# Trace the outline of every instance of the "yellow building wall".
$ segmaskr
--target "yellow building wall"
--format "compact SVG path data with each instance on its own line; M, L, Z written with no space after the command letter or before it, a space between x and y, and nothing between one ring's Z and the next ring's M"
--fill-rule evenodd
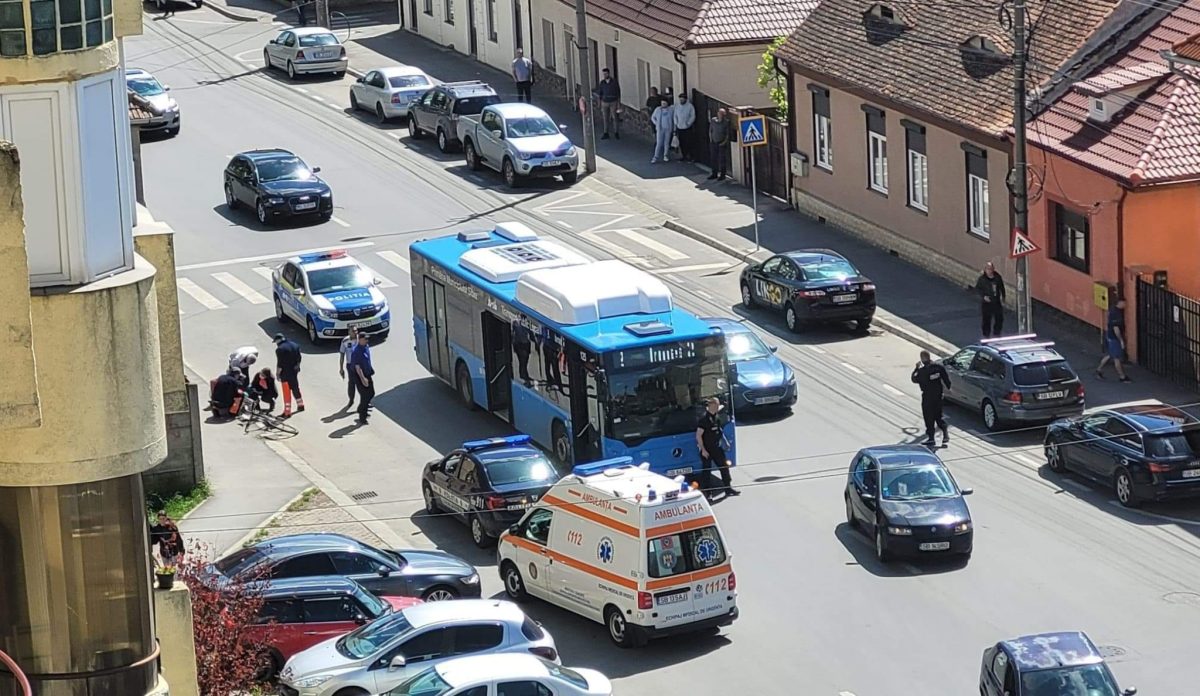
M0 267L6 270L0 274L0 297L5 298L0 304L0 351L5 371L5 379L0 380L0 430L35 427L40 424L40 416L32 338L31 305L28 290L28 266L26 252L18 151L9 143L0 141L0 191L9 194L0 196Z
M144 207L138 207L138 223L134 230L135 251L156 268L155 285L158 309L161 370L165 412L170 413L185 411L189 408L183 362L177 284L175 270L174 232L170 227L153 219Z
M1124 263L1126 267L1146 266L1153 270L1167 270L1170 291L1194 298L1200 298L1200 191L1195 183L1175 186L1134 189L1126 198L1124 210Z

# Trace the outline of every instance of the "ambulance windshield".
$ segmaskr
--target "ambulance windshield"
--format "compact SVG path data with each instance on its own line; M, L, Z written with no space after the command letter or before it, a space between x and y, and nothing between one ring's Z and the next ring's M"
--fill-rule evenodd
M720 534L715 526L710 526L677 534L651 539L648 543L648 567L650 576L654 578L663 578L714 567L726 562L726 554Z

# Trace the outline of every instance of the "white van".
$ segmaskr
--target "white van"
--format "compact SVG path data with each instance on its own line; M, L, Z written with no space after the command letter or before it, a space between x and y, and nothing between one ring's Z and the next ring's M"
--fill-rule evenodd
M498 539L499 571L509 597L519 600L530 594L604 624L612 640L621 647L639 646L654 637L729 625L737 618L736 581L729 554L710 506L701 492L688 487L681 477L674 480L633 465L630 457L622 457L578 466L550 489L526 515Z

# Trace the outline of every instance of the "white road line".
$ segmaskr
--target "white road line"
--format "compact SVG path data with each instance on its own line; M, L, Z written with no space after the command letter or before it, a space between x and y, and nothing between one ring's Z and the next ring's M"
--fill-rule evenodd
M672 260L681 260L689 258L689 256L665 244L631 229L615 229L610 232L618 234L640 245L652 250L665 257Z
M375 242L358 242L338 245L256 256L229 259L178 266L175 270L182 271L209 268L287 258L300 255L345 249L359 248L373 246Z
M1018 453L1013 456L1014 458L1023 463L1036 468L1040 468L1042 462L1038 460L1034 457L1026 454Z
M648 268L651 264L649 260L636 255L632 252L622 247L595 233L582 232L578 235L584 238L600 247L605 249L611 253L617 258L641 267Z
M210 310L215 310L226 309L226 305L188 278L177 278L177 287Z
M263 266L254 266L251 270L268 281L273 281L273 269Z
M325 99L323 97L313 94L309 94L308 96L316 101L324 103Z
M574 229L574 227L565 221L557 220L555 222L567 228L568 229Z
M856 695L852 692L846 691L840 691L837 696L854 696Z
M326 105L334 109L339 111L343 111L343 107L339 104L331 102L325 102Z
M622 214L602 212L596 211L595 214L613 217L606 222L600 223L587 229L586 232L597 232L604 228L613 226L623 222L627 219L633 217L633 214Z
M658 274L668 274L683 273L730 268L732 265L728 263L710 263L708 264L699 264L693 265L672 267L661 269L657 269L651 272Z
M249 59L241 57L236 58L238 61L248 65L253 63L250 59Z
M710 301L716 302L717 301L715 297L703 290L699 289L695 289L691 291L691 292Z
M567 205L559 205L555 204L549 209L556 211L561 211L595 206L604 205L612 205L616 203L612 201L599 201L597 202L584 203ZM610 213L604 212L600 214L612 214Z
M882 386L884 390L896 396L905 396L904 392L886 383L883 383Z
M409 259L394 251L388 250L377 252L377 256L397 267L406 274L411 275L410 263Z
M336 216L331 216L331 220L336 224L343 227L348 228L351 226L350 224Z
M394 288L399 286L396 283L385 277L379 274L359 261L360 264L370 273L374 276L379 279L380 282L378 287L383 288Z
M294 87L295 90L301 93L305 94L309 94L308 90L300 87Z
M236 277L227 272L218 272L212 274L213 278L238 294L252 304L265 304L269 302L267 298Z
M563 203L573 200L581 196L587 195L588 191L575 191L557 200L538 207L534 209L540 212L555 208Z
M846 369L851 372L857 374L865 374L862 370L853 365L846 362L839 363Z
M819 347L815 345L807 345L807 348L813 352L819 354L826 354L826 351Z

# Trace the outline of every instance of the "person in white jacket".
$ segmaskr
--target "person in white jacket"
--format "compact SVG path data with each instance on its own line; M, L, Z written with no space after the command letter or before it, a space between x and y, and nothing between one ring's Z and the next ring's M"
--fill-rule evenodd
M651 164L661 160L668 163L672 138L674 134L674 119L673 110L669 98L661 99L660 105L651 115L651 121L655 128L655 148Z
M694 127L696 116L694 107L683 93L678 98L678 104L673 107L673 116L675 133L678 138L678 143L681 159L686 162L694 161Z

